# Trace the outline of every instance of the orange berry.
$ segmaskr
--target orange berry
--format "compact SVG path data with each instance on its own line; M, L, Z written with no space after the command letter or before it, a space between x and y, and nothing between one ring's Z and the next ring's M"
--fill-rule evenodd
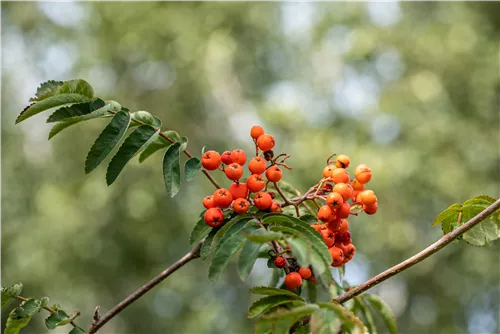
M275 145L275 140L273 136L268 134L264 134L260 136L259 136L257 140L257 144L259 148L263 151L268 151L272 149Z
M240 179L241 178L243 174L243 170L241 166L237 163L232 163L226 167L225 172L226 175L228 179L235 181Z
M323 229L325 230L321 230L320 233L328 248L333 246L333 245L335 241L335 236L334 234L331 230L327 229Z
M270 211L276 213L280 213L282 211L281 204L279 202L275 201L273 201L270 208Z
M375 194L372 190L366 190L360 193L358 198L361 203L368 206L372 205L377 202L377 198Z
M352 198L353 190L353 189L349 184L343 183L337 183L333 188L333 192L338 193L342 196L343 200L346 201Z
M344 202L342 206L336 211L338 217L342 218L346 218L349 217L350 213L350 204L346 202Z
M342 223L342 219L338 217L333 220L327 223L328 229L335 233L340 231L340 230Z
M219 166L221 162L221 156L215 151L206 151L202 156L202 165L205 169L210 170L216 170Z
M240 149L237 149L231 152L231 159L233 163L237 163L242 166L245 164L247 159L245 151L244 151Z
M265 182L262 176L258 174L253 174L248 178L246 183L248 188L251 192L258 192L265 188Z
M355 173L356 179L359 183L364 184L368 183L371 179L372 175L372 171L369 167L364 164L363 164L356 166Z
M359 203L359 194L362 192L359 190L355 190L353 191L352 200L353 204L355 203Z
M257 139L262 135L264 134L264 130L263 127L255 125L251 129L250 134L253 139Z
M316 231L320 232L322 230L326 229L326 228L325 224L312 224L311 227L313 227Z
M358 181L355 178L351 183L351 185L354 191L358 190L359 191L363 191L364 189L364 184L362 184Z
M350 261L354 256L356 252L356 248L353 244L349 244L345 246L344 253L344 260L343 262L344 264Z
M327 205L334 209L340 208L344 202L344 200L341 194L337 192L333 192L327 195L326 201Z
M250 206L250 204L246 199L242 198L239 198L235 200L233 204L234 210L236 213L241 214L245 213L249 210Z
M331 178L334 183L348 183L350 179L348 172L343 168L337 168L332 171L332 173Z
M295 290L301 286L302 284L302 278L300 274L296 272L291 272L285 277L285 281L284 282L286 287L291 290Z
M285 258L281 256L277 256L274 261L275 266L279 268L283 268L286 264L286 260Z
M347 220L346 219L342 219L341 222L341 224L338 232L342 234L346 232L348 232L349 224Z
M203 200L203 206L208 209L212 208L216 206L214 202L213 195L208 195L210 196L206 196Z
M217 227L221 226L224 220L224 215L221 209L219 208L211 208L206 211L204 215L204 219L207 225L213 227Z
M221 208L225 208L230 206L233 200L233 198L231 194L227 189L223 188L219 189L218 189L214 192L213 199L216 206Z
M331 178L332 176L332 172L337 168L333 165L329 165L324 168L322 173L324 178Z
M232 163L233 163L231 156L232 152L230 151L226 151L222 153L221 158L223 164L228 165Z
M277 166L270 166L266 171L266 178L271 182L278 182L282 177L282 170Z
M340 168L346 168L349 166L350 162L350 158L346 155L341 154L341 155L338 156L336 160L336 166Z
M374 204L370 205L365 205L364 203L363 208L364 212L370 215L375 214L377 212L378 208L378 204L376 201Z
M301 267L298 272L303 279L309 279L312 275L311 269L309 268L305 268Z
M272 199L270 195L266 192L259 192L255 194L254 199L254 205L260 210L264 210L270 208L272 204Z
M260 157L255 157L251 159L248 165L248 168L252 174L261 174L265 172L267 167L266 166L266 161L264 158Z
M307 281L311 283L316 283L317 281L315 277L311 276Z
M338 267L338 266L342 265L343 259L344 261L344 256L343 251L339 248L334 246L334 247L329 248L329 251L332 258L332 266Z
M239 182L241 183L233 183L229 188L229 190L234 199L242 198L246 198L248 195L248 188L246 184L247 183L243 183Z
M323 205L318 211L318 213L317 218L322 221L325 222L327 222L333 219L334 217L334 210L327 205Z

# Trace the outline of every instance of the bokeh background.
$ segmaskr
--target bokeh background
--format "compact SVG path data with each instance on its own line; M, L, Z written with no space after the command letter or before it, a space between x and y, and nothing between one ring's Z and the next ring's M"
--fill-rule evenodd
M203 145L220 151L237 148L252 150L249 128L259 123L276 136L278 150L291 154L292 172L286 172L286 179L304 191L319 178L326 157L334 152L349 154L354 164L364 162L373 168L372 188L377 192L380 205L378 215L353 218L350 224L358 254L347 266L347 281L356 285L417 252L441 236L441 230L430 225L437 214L449 205L483 193L499 197L499 72L500 4L493 2L286 3L214 2L2 2L1 20L2 46L2 201L1 276L3 286L23 281L26 296L47 296L70 311L78 309L83 313L78 322L86 327L97 304L104 312L189 250L188 236L202 207L200 198L213 191L210 183L202 177L184 187L174 200L167 198L161 175L161 154L141 164L133 161L111 187L106 187L104 165L88 176L83 172L84 156L107 121L97 120L78 125L47 141L50 126L41 115L15 126L13 121L43 80L82 78L91 83L99 97L116 100L132 110L148 110L164 120L164 129L174 129L190 138L189 150L199 153ZM384 298L396 315L401 333L499 333L500 243L482 249L460 242L371 290ZM270 275L264 263L258 261L248 282L240 282L233 265L216 285L207 280L207 267L199 260L184 267L105 326L102 333L252 333L252 322L246 319L249 286L267 283ZM25 333L46 333L42 317L34 318Z

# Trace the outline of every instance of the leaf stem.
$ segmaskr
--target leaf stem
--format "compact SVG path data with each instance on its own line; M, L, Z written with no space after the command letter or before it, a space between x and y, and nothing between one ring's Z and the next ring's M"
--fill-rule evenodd
M52 309L53 308L46 306L41 307L51 313L56 313L56 310ZM20 300L25 302L29 300L30 299L20 296L15 296L16 299ZM78 327L76 323L73 321L71 321L70 324L74 327ZM80 315L80 312L78 310L75 317L79 315Z

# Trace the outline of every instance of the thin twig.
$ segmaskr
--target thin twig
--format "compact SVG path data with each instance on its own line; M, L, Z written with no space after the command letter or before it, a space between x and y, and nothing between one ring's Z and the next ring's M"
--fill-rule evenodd
M393 276L411 267L427 258L455 240L466 232L485 219L492 213L500 207L500 199L499 199L474 217L455 230L445 235L437 241L418 253L404 261L381 273L368 280L364 283L355 287L335 299L340 303L343 303L367 290Z
M204 241L200 241L194 248L180 259L159 274L147 283L131 294L104 315L100 319L96 324L92 324L88 330L87 334L93 334L115 316L122 311L129 305L138 299L173 273L192 260L200 257L200 250Z

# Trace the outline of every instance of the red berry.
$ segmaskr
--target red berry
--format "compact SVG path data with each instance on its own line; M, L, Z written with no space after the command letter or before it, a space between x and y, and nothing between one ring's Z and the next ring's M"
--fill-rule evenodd
M208 209L212 208L216 206L214 202L213 195L208 195L210 196L206 196L203 200L203 206Z
M377 212L378 208L378 204L376 201L374 204L370 205L363 205L363 208L364 212L370 215L375 214Z
M301 267L298 272L303 279L309 279L312 275L311 269L309 268L305 268Z
M243 183L239 182L241 183L233 183L229 188L229 190L234 199L242 198L246 198L248 195L248 188L246 184L247 183Z
M342 197L344 201L346 201L352 198L353 193L353 189L351 186L351 185L344 183L337 183L333 188L333 192L339 193Z
M272 149L275 145L275 140L273 136L268 134L264 134L260 136L259 136L257 140L257 144L259 148L263 151L268 151Z
M336 209L340 208L344 202L342 195L336 192L329 193L326 199L326 202L331 208Z
M275 266L279 268L283 268L286 264L286 262L285 258L281 256L277 256L274 261Z
M266 171L266 178L271 182L278 182L282 177L282 170L277 166L270 166Z
M231 155L231 159L233 163L237 163L242 166L245 164L247 159L245 151L244 151L240 149L235 149L237 150L232 151Z
M296 272L290 272L285 278L285 285L288 289L292 290L296 290L298 288L302 285L302 278L300 274Z
M226 175L228 179L235 181L240 179L241 178L243 174L243 170L241 166L237 163L232 163L226 167L225 172Z
M230 206L233 200L233 198L231 194L227 189L222 188L215 191L213 197L214 202L216 206L221 208L225 208Z
M224 220L224 215L221 209L217 208L211 208L206 211L204 215L204 219L207 225L213 227L217 227L221 226Z
M246 183L248 188L251 192L258 192L265 188L265 182L262 176L258 174L253 174L248 178Z
M233 203L234 211L239 214L241 214L245 213L249 210L250 206L250 204L246 199L242 198L237 198Z
M270 211L274 213L280 213L282 211L281 204L279 202L275 201L273 201L271 207L270 206Z
M251 128L250 134L253 139L257 139L262 135L264 134L264 129L260 126L259 126L256 125Z
M332 173L331 178L334 183L348 183L350 179L348 172L343 168L337 168L332 171Z
M321 230L320 233L328 248L332 247L335 241L335 237L334 233L331 230L327 229L323 229L325 230Z
M337 209L337 216L341 218L345 218L349 217L350 213L350 204L346 202L345 201L339 209Z
M327 205L323 205L318 211L318 213L317 218L322 221L324 222L328 222L333 219L334 219L334 211Z
M232 151L225 151L221 156L222 163L226 165L228 165L232 163L233 162L231 156Z
M260 157L255 157L251 159L248 165L248 168L252 174L261 174L265 172L267 167L266 166L266 161L264 158Z
M343 251L339 248L334 246L329 249L330 254L332 258L332 266L341 266L343 262L344 258L344 256Z
M202 159L202 164L205 169L210 170L216 170L219 166L221 162L221 156L215 151L208 151L203 154Z
M254 199L254 205L260 210L265 210L271 207L272 203L272 199L270 195L268 193L264 192L259 192L255 194Z

